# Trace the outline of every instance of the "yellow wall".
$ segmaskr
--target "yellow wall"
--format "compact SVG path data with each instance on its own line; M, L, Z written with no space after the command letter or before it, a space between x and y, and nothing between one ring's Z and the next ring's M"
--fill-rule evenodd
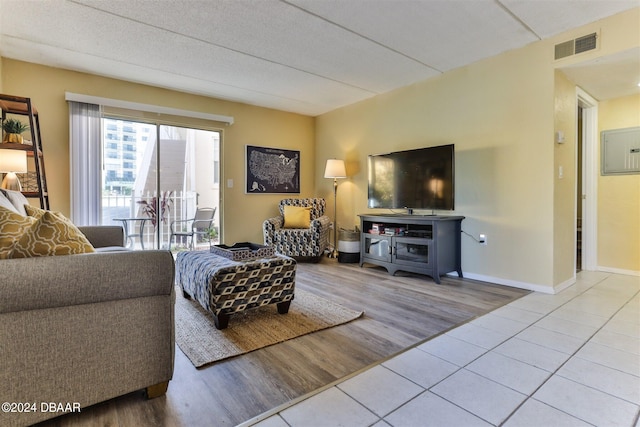
M598 176L598 249L597 254L599 268L611 271L640 274L640 174L630 175ZM600 132L607 130L620 129L640 126L640 94L606 101L599 103L599 120L598 127Z
M339 181L337 226L352 229L358 222L357 214L367 212L367 154L454 143L456 147L456 214L466 216L462 229L474 236L484 232L488 237L488 246L481 246L468 236L462 235L463 270L470 277L550 292L573 277L575 162L575 86L556 69L639 46L640 7L544 41L537 42L431 79L313 118L88 75L3 59L0 70L0 87L3 93L32 97L41 114L53 209L69 211L68 142L68 110L63 96L66 91L232 116L237 123L223 129L223 183L225 243L262 240L260 226L263 219L276 214L279 195L244 195L244 144L301 150L301 197L318 196L327 198L329 214L333 213L333 182L322 177L327 158L345 158L349 178ZM633 176L614 180L604 177L599 180L598 265L628 271L638 271L638 202L625 199L622 194L639 190ZM600 107L600 129L639 126L637 98L603 102ZM595 31L600 34L598 49L558 61L553 60L554 44ZM554 142L554 131L563 129L567 143L561 146ZM234 188L226 188L227 179L234 179ZM564 178L558 178L559 165L564 167ZM617 194L613 200L602 199Z
M301 150L301 197L313 196L315 171L314 152L314 119L310 117L168 90L81 73L36 65L3 58L0 86L3 93L20 96L30 97L39 111L51 207L68 215L70 210L69 177L69 119L65 91L69 92L195 111L233 116L236 122L230 126L221 125L222 135L223 174L221 178L223 197L224 243L244 241L262 242L261 224L263 220L277 213L277 203L283 197L276 195L247 195L244 191L244 148L247 144L261 146ZM233 188L226 188L227 179L233 179Z
M576 199L576 173L577 103L576 86L560 71L556 71L554 113L555 119L554 132L562 132L564 136L564 143L551 142L554 148L554 234L553 257L554 284L558 285L572 280L576 272L575 259L576 225L575 219Z
M321 170L327 158L345 158L349 179L339 184L337 222L340 227L350 228L357 224L357 214L367 212L367 154L452 143L456 144L456 214L464 215L463 230L477 237L481 233L487 234L488 246L481 246L464 234L462 240L463 271L470 277L552 292L556 286L572 280L575 270L573 259L574 238L575 148L575 86L554 69L561 66L588 60L640 45L637 25L640 9L635 9L561 35L444 74L439 77L324 114L316 120L316 179L318 191L330 201L330 212L333 206L331 181L322 179ZM601 41L598 50L556 62L553 58L554 44L595 31L599 32ZM570 143L558 147L554 142L554 131L562 127ZM559 165L564 167L564 178L558 178Z
M576 132L576 86L559 71L556 75L555 120L556 129L565 132L565 144L555 144L554 165L554 220L555 224L554 239L554 285L564 284L571 280L573 273L574 231L573 214L576 184L575 180ZM613 181L607 177L598 177L597 269L640 274L640 225L639 204L640 194L637 174ZM553 44L594 32L598 33L599 46L593 51L572 56L555 62L555 68L567 67L640 46L640 8L636 8L560 35L549 41ZM599 102L598 109L599 131L640 125L640 104L638 96ZM564 178L560 179L558 175L560 165L564 170Z
M409 87L322 115L317 119L316 172L330 156L347 159L349 180L339 186L338 225L352 227L357 214L367 212L367 155L384 152L453 143L456 148L456 214L464 215L463 230L477 237L481 232L487 235L488 246L481 246L464 234L462 238L463 270L478 278L496 278L522 286L547 287L552 286L553 198L553 71L549 65L549 56L544 46L537 44L525 49L510 52ZM330 180L319 180L320 193L331 195Z

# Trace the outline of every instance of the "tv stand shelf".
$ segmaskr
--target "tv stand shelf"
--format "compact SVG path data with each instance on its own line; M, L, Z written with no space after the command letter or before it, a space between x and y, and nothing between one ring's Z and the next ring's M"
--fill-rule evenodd
M461 259L461 223L464 216L440 216L402 215L392 214L388 215L362 214L360 218L361 224L361 249L360 268L365 262L384 267L391 275L400 270L431 276L438 285L441 275L454 271L462 278Z

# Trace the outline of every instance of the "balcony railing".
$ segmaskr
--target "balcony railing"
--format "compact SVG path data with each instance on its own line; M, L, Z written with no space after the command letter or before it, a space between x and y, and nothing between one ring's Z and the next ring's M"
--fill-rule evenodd
M155 210L155 201L158 197L156 192L148 192L142 196L130 196L115 194L102 196L102 225L108 225L122 224L114 219L119 218L148 218L142 234L145 248L169 248L170 226L172 221L190 219L194 217L197 207L198 196L196 192L166 192L160 192L159 200L161 205L159 222ZM139 228L140 222L136 222L130 225L136 230L129 230L129 234L140 234ZM186 246L187 242L173 241L173 248ZM135 238L134 248L141 248L139 238ZM159 227L159 242L156 241L156 231Z

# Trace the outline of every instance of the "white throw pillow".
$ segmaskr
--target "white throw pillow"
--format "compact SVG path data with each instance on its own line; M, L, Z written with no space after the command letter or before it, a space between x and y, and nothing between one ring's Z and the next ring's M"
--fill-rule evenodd
M4 192L0 192L0 207L6 208L7 209L13 212L18 213L18 211L8 198L4 195Z
M13 210L27 217L27 214L24 205L29 204L29 203L25 196L21 192L8 190L2 190L2 191L10 202L11 202L13 206Z

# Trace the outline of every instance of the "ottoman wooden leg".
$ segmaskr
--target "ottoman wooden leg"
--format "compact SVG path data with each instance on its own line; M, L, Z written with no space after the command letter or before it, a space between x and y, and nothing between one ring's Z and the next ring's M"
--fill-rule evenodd
M287 301L285 302L277 303L277 309L279 314L284 314L288 313L290 307L291 301Z
M218 315L213 315L216 328L219 330L227 328L230 316L229 314L224 314L222 313Z

